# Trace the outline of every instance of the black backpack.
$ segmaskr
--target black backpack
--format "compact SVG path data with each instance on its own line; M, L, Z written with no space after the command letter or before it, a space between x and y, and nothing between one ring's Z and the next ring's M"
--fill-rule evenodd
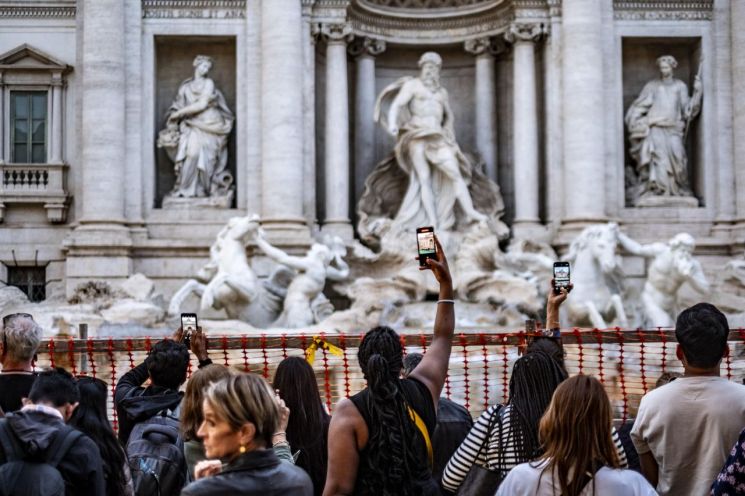
M29 459L7 424L7 420L3 419L0 423L0 443L5 454L6 462L0 466L0 496L65 496L65 482L57 466L70 449L84 434L70 427L66 426L59 430L43 459Z
M185 483L187 470L184 454L184 443L180 428L177 412L169 410L164 410L149 419L136 424L132 430L126 446L127 456L136 495L141 496L162 496L179 495L181 490Z

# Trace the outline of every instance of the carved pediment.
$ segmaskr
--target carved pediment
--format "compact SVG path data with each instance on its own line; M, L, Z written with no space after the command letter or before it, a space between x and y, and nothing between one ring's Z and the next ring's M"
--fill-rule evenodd
M67 72L72 68L63 62L42 51L27 44L23 44L11 50L0 55L0 69L7 70L39 70L53 72Z

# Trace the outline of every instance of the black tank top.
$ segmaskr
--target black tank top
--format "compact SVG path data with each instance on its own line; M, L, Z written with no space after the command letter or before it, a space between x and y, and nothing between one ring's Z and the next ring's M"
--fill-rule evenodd
M427 387L417 379L409 378L400 381L403 395L409 405L421 418L424 423L431 438L436 425L436 413L431 394ZM428 467L428 457L425 440L419 429L413 426L417 435L414 448L421 462L418 466L423 467L419 474L415 474L415 486L417 495L428 496L440 496L439 484L432 477L431 471ZM356 486L354 494L363 496L370 494L362 486L361 481L374 476L368 464L369 447L365 446L361 452ZM367 388L349 398L359 411L370 431L371 415L368 405L370 390ZM385 471L387 467L380 467Z

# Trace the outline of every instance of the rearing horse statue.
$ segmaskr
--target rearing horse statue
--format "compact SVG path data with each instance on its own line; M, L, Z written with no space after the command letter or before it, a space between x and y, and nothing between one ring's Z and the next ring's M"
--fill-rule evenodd
M564 259L572 264L572 278L575 288L566 303L568 323L575 326L591 325L598 329L605 329L614 319L620 327L626 327L628 323L621 296L623 292L623 275L620 258L617 254L618 236L618 225L614 223L586 227L572 242L568 252Z

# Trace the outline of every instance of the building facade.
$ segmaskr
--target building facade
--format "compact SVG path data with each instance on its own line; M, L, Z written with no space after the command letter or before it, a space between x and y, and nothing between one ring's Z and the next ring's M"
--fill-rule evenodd
M734 0L264 0L0 0L0 279L36 292L32 299L72 293L81 282L99 279L118 280L139 272L154 280L160 292L169 297L203 265L215 236L230 218L257 212L271 242L291 253L304 251L319 231L354 241L358 202L372 168L391 153L395 141L374 122L375 100L388 84L418 71L417 60L427 50L442 56L442 85L448 89L458 143L463 150L478 157L486 175L500 186L511 236L544 240L560 252L588 224L614 221L641 242L664 241L682 230L693 235L707 274L714 277L726 262L745 253L745 45L745 2ZM183 82L192 75L197 54L211 58L209 74L234 119L223 143L231 196L221 204L168 200L180 173L158 140ZM659 78L659 56L674 56L674 77L686 84L686 98L702 95L697 113L687 115L680 142L686 161L683 173L688 193L640 201L633 189L647 179L634 154L628 113L649 81ZM627 256L626 275L644 280L644 258Z

